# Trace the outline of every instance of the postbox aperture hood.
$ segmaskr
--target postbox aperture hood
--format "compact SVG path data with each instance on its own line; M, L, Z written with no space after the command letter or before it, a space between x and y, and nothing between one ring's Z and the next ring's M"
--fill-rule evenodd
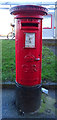
M16 6L11 8L10 10L10 14L15 15L16 18L21 18L25 17L30 18L28 17L32 18L30 17L35 18L39 18L39 17L40 16L41 16L40 18L43 18L42 17L42 16L46 15L47 15L48 11L47 9L41 6L31 5L19 5L21 6Z

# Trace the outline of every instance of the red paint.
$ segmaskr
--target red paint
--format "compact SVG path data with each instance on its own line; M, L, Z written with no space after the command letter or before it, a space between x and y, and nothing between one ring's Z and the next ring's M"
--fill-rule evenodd
M15 41L16 57L16 82L17 82L22 85L28 86L32 86L37 85L41 83L41 69L42 53L42 16L46 14L47 14L47 9L44 8L40 6L26 5L24 6L19 6L15 7L10 10L11 14L15 15L16 21L16 36ZM25 48L25 42L26 44L27 45L27 43L25 41L27 35L28 36L29 36L29 32L31 36L34 36L33 38L31 37L29 39L30 40L32 39L33 41L35 36L35 38L35 46L33 42L32 47L32 49L30 45L29 49L27 46Z

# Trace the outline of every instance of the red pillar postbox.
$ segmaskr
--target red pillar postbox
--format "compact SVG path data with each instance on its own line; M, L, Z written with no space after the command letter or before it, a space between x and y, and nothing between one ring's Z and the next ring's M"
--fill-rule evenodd
M47 9L43 7L39 6L31 5L23 5L19 6L16 6L10 9L10 13L13 15L15 15L16 23L16 34L15 41L16 57L16 104L18 108L25 112L32 112L38 109L40 105L41 97L41 69L42 53L42 20L43 16L47 14Z

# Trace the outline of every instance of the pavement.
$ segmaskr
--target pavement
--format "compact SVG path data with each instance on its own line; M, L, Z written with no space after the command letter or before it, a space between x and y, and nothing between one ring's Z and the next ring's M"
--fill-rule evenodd
M0 36L0 40L5 39L3 40L8 40L7 36ZM10 39L12 39L11 37ZM15 37L14 38L15 40Z
M48 95L47 95L43 93L42 92L41 99L41 105L39 109L40 110L36 110L38 111L30 114L25 114L27 113L21 114L17 109L15 103L15 88L3 88L2 91L2 119L0 120L16 120L14 119L19 120L19 119L21 120L25 119L24 120L30 119L33 120L31 119L36 120L36 119L39 120L48 120L46 119L50 120L48 119L53 120L57 120L57 89L53 90L55 89L49 89ZM1 95L1 91L0 93ZM1 110L0 112L1 114Z
M0 39L7 39L7 37L5 36L0 36Z

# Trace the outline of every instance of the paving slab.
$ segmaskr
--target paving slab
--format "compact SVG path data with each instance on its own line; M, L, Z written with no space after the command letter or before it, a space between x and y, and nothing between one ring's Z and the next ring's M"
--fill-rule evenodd
M2 117L3 119L1 120L8 120L6 119L10 120L13 119L11 120L15 119L13 120L17 119L15 120L19 119L18 120L20 119L24 120L22 119L26 120L24 119L30 119L34 118L34 120L37 120L35 119L39 120L38 119L43 120L43 119L46 120L46 119L57 120L57 90L53 90L49 89L49 91L48 95L47 95L43 93L42 92L41 101L41 105L39 110L36 110L38 111L30 114L25 114L24 112L24 114L19 112L16 107L15 102L15 89L10 89L6 88L2 90Z

